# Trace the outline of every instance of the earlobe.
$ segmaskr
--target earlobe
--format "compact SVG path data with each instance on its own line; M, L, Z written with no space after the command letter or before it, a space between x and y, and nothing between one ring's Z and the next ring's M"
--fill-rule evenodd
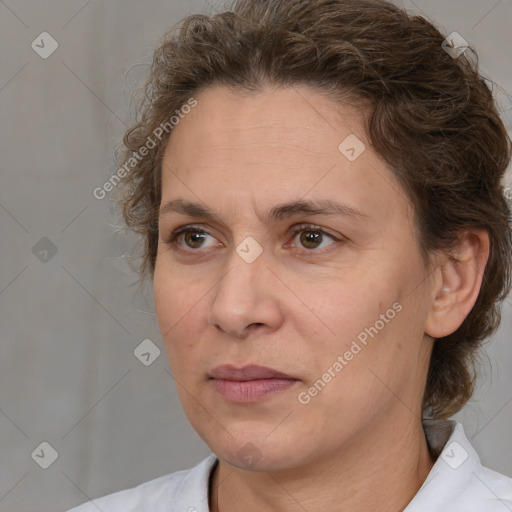
M486 231L480 230L469 230L460 235L458 244L451 254L447 254L435 270L438 274L432 295L432 300L425 327L425 333L434 338L439 338L449 335L456 331L470 312L476 301L481 287L483 274L489 255L489 237Z

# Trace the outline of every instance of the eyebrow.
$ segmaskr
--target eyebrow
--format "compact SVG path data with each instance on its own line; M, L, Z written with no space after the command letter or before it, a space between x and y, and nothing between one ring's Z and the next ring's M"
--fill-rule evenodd
M355 208L340 202L326 199L319 199L315 200L299 200L280 204L275 206L270 209L267 215L267 221L279 221L297 215L332 215L349 217L359 221L368 219L368 216L363 212ZM222 221L216 213L209 208L197 202L192 202L179 198L163 203L159 210L159 215L162 216L172 212L192 217L202 218L222 223Z

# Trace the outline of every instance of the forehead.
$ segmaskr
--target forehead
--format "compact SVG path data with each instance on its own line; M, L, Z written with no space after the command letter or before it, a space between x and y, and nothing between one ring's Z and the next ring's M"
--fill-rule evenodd
M363 125L363 111L349 103L342 105L328 98L323 94L305 86L270 88L248 92L217 85L205 89L196 97L198 104L172 132L169 146L177 146L181 143L194 143L199 150L232 147L238 143L244 143L245 150L262 143L276 144L277 148L282 150L284 145L291 144L302 151L311 151L318 155L324 154L326 149L330 149L329 153L336 154L340 135L345 131L347 135L351 133L357 133L361 139L365 137ZM190 130L194 131L194 140L190 139ZM196 157L201 155L195 154L188 157ZM184 126L189 128L185 134Z
M164 157L162 172L163 199L178 193L187 195L191 199L212 200L215 195L222 196L224 201L240 201L244 195L259 203L272 199L280 202L287 198L320 195L334 199L348 198L346 202L355 205L364 205L366 209L380 215L394 201L403 201L403 194L394 177L381 159L371 149L364 131L364 112L354 105L335 102L324 95L307 87L292 87L264 90L250 93L213 85L196 96L197 105L172 131Z

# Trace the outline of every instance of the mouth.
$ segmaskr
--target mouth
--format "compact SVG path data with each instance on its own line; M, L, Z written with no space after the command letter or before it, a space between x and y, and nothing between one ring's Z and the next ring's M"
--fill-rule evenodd
M208 375L210 381L215 390L225 399L231 402L242 403L247 403L259 401L291 388L297 384L300 380L289 375L267 367L253 365L237 368L231 365L223 365L215 368Z

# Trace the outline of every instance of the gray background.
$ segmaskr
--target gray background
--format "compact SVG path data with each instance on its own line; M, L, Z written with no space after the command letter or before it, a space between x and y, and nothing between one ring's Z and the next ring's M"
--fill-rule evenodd
M126 258L135 239L120 232L108 200L96 200L91 193L115 171L112 153L132 115L131 95L146 71L151 54L165 30L188 13L221 10L221 4L196 1L47 0L43 1L9 0L0 3L0 150L1 172L0 207L1 256L0 279L0 511L61 511L93 498L196 464L210 452L188 424L180 408L152 307L151 290L139 294ZM473 400L457 417L462 423L485 464L512 477L512 343L512 304L506 301L501 329L489 344L480 382ZM499 95L509 130L511 104L504 91L512 91L511 47L512 0L417 0L404 2L404 6L435 21L447 34L456 30L480 52L482 70L503 88ZM150 366L144 366L132 353L143 339L151 339L163 352ZM59 45L51 56L43 60L30 46L43 30L49 32ZM47 469L42 469L30 455L45 440L58 452L58 459ZM50 248L46 236L58 250L54 255L39 252Z

